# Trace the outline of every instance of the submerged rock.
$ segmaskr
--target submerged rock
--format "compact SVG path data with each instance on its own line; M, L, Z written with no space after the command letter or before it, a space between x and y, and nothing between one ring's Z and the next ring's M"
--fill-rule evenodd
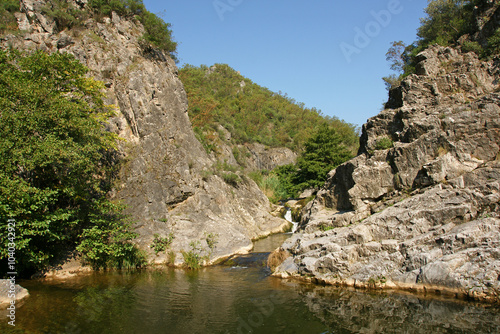
M314 200L304 210L301 223L301 232L283 244L280 250L292 254L276 270L275 275L283 277L301 277L332 284L369 288L403 289L448 293L458 296L494 301L500 301L500 163L498 159L500 148L500 124L499 63L495 61L482 62L472 53L463 54L451 48L433 46L419 55L418 74L407 77L391 95L386 109L363 125L359 155L330 173L327 181Z
M28 290L22 287L18 284L12 284L12 281L8 279L0 279L0 308L4 308L10 305L13 301L17 302L29 296Z

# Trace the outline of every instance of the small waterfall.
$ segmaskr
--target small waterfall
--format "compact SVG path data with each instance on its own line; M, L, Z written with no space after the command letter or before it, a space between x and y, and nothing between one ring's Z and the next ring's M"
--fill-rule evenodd
M294 222L292 218L292 213L291 209L288 209L286 213L284 218L288 221L292 223L293 225L291 233L295 233L297 231L298 227L298 222Z

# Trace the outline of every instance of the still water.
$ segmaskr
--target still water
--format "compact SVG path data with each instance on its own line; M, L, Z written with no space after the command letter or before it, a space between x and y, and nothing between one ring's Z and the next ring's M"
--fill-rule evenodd
M282 235L259 242L254 249L259 253L233 260L230 265L207 268L197 271L187 271L167 268L128 272L96 273L60 282L47 282L27 281L22 283L30 292L30 296L17 311L15 331L3 321L0 325L0 333L72 333L76 334L99 333L171 333L175 334L216 333L303 333L313 334L346 333L500 333L500 308L485 305L433 298L425 299L410 295L381 293L369 293L345 289L309 285L270 277L268 269L262 265L269 250L286 237Z

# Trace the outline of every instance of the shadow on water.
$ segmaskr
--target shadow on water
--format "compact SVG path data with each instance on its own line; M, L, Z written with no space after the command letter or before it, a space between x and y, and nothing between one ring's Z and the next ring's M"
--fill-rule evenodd
M285 333L289 334L352 333L500 333L500 308L471 303L434 299L423 299L411 295L380 293L368 293L347 289L319 286L278 279L269 276L269 271L258 263L264 259L274 245L267 246L255 249L264 250L246 258L240 257L241 264L255 260L258 265L219 266L193 271L166 268L129 272L96 273L59 282L26 281L21 284L29 289L31 296L16 311L16 327L7 326L7 321L0 323L0 333L69 333L73 334L102 333L190 333Z

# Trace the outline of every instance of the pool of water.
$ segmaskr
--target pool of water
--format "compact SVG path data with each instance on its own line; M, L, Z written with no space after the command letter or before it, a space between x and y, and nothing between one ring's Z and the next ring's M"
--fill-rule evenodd
M16 327L12 328L5 321L0 324L0 333L172 333L176 334L213 333L306 333L310 334L349 333L500 333L500 308L486 305L433 298L425 299L412 295L381 293L371 293L306 284L269 277L269 271L264 265L244 266L229 265L206 268L196 271L190 271L168 268L160 268L129 272L94 273L60 282L25 281L20 283L30 291L30 296L16 312ZM268 251L274 244L258 249ZM267 252L257 252L257 256Z

